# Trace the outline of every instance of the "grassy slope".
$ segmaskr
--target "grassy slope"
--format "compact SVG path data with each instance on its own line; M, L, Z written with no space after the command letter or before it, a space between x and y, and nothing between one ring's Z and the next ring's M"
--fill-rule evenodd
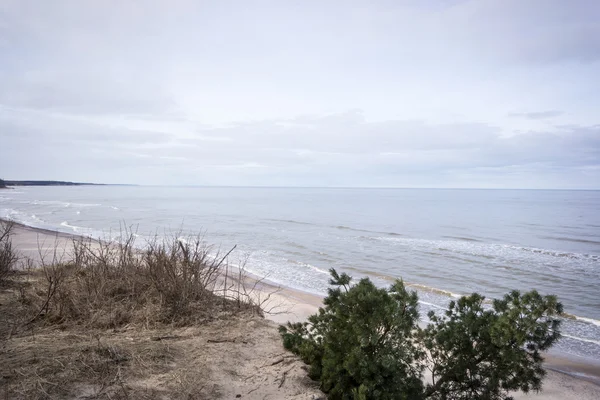
M183 245L179 242L159 243L144 252L134 251L129 240L120 245L78 242L72 250L70 259L55 260L42 268L17 271L7 275L0 284L0 393L10 399L60 398L135 399L206 399L242 397L248 399L311 399L320 397L320 393L306 376L303 363L283 350L274 322L264 320L259 304L240 287L240 277L224 276L220 263L206 257L208 249L199 241L196 246Z

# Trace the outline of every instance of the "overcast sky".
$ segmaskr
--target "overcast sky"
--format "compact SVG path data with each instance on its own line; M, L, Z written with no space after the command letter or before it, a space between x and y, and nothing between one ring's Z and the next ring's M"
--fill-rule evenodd
M0 177L7 179L48 179L116 183L208 185L539 188L600 188L600 1L532 0L248 1L0 0Z

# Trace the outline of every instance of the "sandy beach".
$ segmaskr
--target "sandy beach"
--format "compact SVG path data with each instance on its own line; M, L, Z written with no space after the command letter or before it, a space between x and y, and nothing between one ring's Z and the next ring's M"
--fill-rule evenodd
M302 321L317 310L321 302L321 297L288 288L280 288L265 280L256 285L259 296L271 296L267 305L274 312L266 314L267 322L250 322L250 327L255 327L262 332L260 340L263 358L247 355L241 358L249 363L244 368L249 370L256 365L268 364L272 358L284 352L276 329L278 324L288 321ZM515 393L515 399L548 399L552 400L569 399L600 399L600 367L593 365L583 364L571 359L548 355L546 364L548 371L542 392L529 394ZM71 235L17 225L13 237L13 244L21 254L30 258L38 265L42 260L49 261L68 256L72 240L78 238ZM291 392L285 392L287 386L281 385L273 391L255 390L253 394L263 393L262 397L244 396L244 398L315 398L315 390L303 377L304 372L299 361L290 368L296 381L290 388ZM265 382L276 380L277 371L273 372L274 367L264 371L264 380L256 377L251 381L255 385ZM240 357L239 352L237 355L226 350L219 354L224 359L223 363L230 365L236 364L236 360L226 361L229 353L233 357ZM251 390L255 387L244 386L243 390ZM194 345L191 341L186 346ZM306 397L301 393L306 390ZM251 337L259 337L252 333ZM261 370L256 374L262 374Z
M255 286L257 292L255 296L262 298L269 296L269 301L265 306L269 312L266 315L268 319L277 323L304 321L310 315L316 312L322 301L320 297L312 294L290 288L283 288L264 279L250 275L247 279L248 286ZM83 239L79 236L30 227L20 224L16 224L13 234L13 244L22 255L32 260L34 266L51 263L55 260L69 259L71 252L71 247L74 240Z

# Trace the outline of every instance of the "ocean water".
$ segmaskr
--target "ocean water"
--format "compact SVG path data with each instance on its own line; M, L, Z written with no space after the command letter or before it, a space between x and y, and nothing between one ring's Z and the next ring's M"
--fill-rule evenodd
M511 289L527 290L536 289L542 293L557 295L572 318L566 319L563 327L564 337L557 347L557 351L589 360L600 360L600 191L481 190L403 189L243 188L99 186L73 187L23 187L0 191L0 217L9 218L30 226L102 238L117 237L123 226L133 227L141 242L154 235L185 235L204 232L207 241L227 250L237 245L230 262L244 262L249 271L279 284L322 295L327 287L328 269L332 267L358 278L368 276L382 286L400 277L419 292L423 316L431 309L440 310L451 298L476 291L490 298L499 297Z

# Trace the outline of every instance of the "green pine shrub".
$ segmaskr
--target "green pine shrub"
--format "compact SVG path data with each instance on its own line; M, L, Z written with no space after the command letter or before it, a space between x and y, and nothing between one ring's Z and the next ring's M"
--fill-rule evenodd
M320 382L322 390L333 400L360 400L415 399L464 400L468 399L507 400L513 390L539 391L545 372L542 367L542 352L550 348L560 337L560 320L556 317L563 311L555 296L542 296L535 291L522 294L515 290L500 300L495 300L490 308L484 308L484 297L477 294L464 297L450 303L444 315L429 314L430 322L426 328L419 327L418 298L416 292L407 291L402 281L398 280L389 288L378 288L367 278L361 279L356 285L351 285L351 277L345 274L340 275L332 268L329 291L322 308L305 323L288 324L279 328L285 348L300 356L309 366L309 377ZM430 382L425 382L425 369L430 371Z

